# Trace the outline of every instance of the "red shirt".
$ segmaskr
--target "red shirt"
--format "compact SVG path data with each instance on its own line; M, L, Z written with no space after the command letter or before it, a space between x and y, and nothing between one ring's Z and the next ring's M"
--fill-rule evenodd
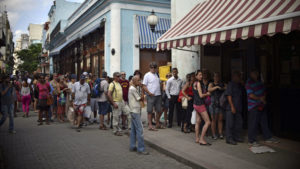
M126 102L128 102L128 97L129 85L129 81L125 79L126 80L121 80L120 78L119 82L123 90L123 100Z

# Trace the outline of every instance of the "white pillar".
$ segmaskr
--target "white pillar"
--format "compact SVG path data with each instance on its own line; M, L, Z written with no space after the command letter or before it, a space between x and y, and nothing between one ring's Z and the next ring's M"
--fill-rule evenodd
M111 77L114 72L119 72L121 67L120 68L121 58L121 45L120 47L121 39L120 41L121 33L121 25L120 4L116 4L114 2L111 6L111 29L110 36L111 40L110 47L110 69ZM113 48L115 50L115 54L113 56L111 52Z

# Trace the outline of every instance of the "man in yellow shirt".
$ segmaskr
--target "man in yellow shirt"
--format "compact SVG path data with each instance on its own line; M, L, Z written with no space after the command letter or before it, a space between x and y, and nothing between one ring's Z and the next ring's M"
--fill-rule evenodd
M113 112L112 110L113 116L113 123L112 121L113 127L113 131L116 136L122 136L122 131L120 127L119 126L119 119L122 113L123 112L127 112L124 114L128 114L129 111L123 99L123 91L121 86L119 82L121 76L119 72L115 72L113 75L113 82L110 83L108 91L108 98L110 102L113 107Z

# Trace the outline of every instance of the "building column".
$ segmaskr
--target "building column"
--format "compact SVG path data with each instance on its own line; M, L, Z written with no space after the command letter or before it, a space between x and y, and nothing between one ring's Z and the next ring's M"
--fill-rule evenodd
M120 4L112 4L111 7L111 29L110 36L111 40L110 47L110 51L107 52L110 52L110 71L111 77L114 72L119 72L121 67L120 63L121 63L121 41L120 36L121 38L121 19L120 12L121 14L120 8ZM115 53L113 54L112 55L112 51L114 48Z

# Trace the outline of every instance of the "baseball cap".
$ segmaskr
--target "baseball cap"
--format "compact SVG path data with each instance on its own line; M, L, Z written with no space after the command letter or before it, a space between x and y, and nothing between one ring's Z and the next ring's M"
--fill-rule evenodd
M89 74L87 72L83 72L83 75L86 76Z
M83 73L80 77L80 80L86 79L86 77Z

